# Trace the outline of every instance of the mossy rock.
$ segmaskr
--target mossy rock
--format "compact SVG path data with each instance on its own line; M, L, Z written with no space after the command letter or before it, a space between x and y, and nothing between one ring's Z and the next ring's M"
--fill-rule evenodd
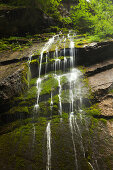
M41 85L41 90L42 88L40 95L48 94L52 92L50 91L53 91L57 89L58 87L58 83L57 78L56 80L53 76L49 75L49 77L42 82Z
M35 63L35 65L39 64L39 63L38 59L35 59L30 61L30 65L34 65Z
M25 107L21 106L16 106L18 107L14 107L10 109L8 113L12 114L19 113L25 113L29 114L29 112L28 107L24 106Z

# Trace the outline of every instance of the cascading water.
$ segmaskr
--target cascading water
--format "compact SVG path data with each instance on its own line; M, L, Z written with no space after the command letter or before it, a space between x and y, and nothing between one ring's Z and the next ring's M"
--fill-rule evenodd
M62 106L61 93L62 88L61 87L61 80L60 82L61 77L56 75L56 79L58 80L59 92L58 96L59 98L59 111L61 117L62 115Z
M51 131L50 122L48 122L46 130L47 136L47 159L46 170L51 170Z
M61 93L62 95L61 77L66 77L69 83L69 99L70 107L69 111L70 113L69 120L69 124L71 132L73 146L75 161L75 166L77 170L78 168L77 151L76 147L75 136L76 135L78 135L80 140L81 149L84 157L85 157L85 152L83 144L83 140L79 126L77 122L76 116L75 113L76 106L75 105L75 101L76 97L78 98L80 104L79 105L79 110L81 110L82 104L81 88L76 89L76 82L81 74L81 72L77 69L73 69L75 64L75 51L73 37L72 35L71 37L69 33L68 37L70 41L70 46L69 44L70 50L70 61L69 59L70 65L70 73L63 74L61 75L57 75L57 70L60 70L61 60L58 58L59 56L58 46L56 46L55 56L55 60L54 67L53 67L55 72L55 76L58 82L58 86L59 90L58 94L59 104L59 113L62 118L62 98ZM51 159L51 147L50 143L51 137L50 126L50 122L49 122L46 129L47 133L47 169L50 169ZM66 38L63 37L64 41L64 71L65 71L67 63L67 59L65 56L65 46ZM53 99L52 90L51 92L51 98L50 107L52 111L53 105ZM79 91L77 97L76 95L76 91L78 90ZM62 38L59 43L61 44L62 40Z
M70 113L69 121L70 129L71 129L72 141L74 150L75 164L75 168L78 170L78 166L77 157L77 153L74 139L74 131L73 127L75 126L73 120L74 120L74 116L73 113Z
M39 107L39 98L41 90L41 86L40 88L41 84L41 77L40 79L41 74L42 62L43 57L43 53L46 51L47 52L51 46L53 44L56 37L60 35L56 35L51 38L49 40L45 45L42 50L40 57L39 71L39 78L37 80L37 102L35 106L35 108L36 112Z
M66 37L64 40L64 71L65 71L67 63L67 58L65 57L66 49L65 49Z

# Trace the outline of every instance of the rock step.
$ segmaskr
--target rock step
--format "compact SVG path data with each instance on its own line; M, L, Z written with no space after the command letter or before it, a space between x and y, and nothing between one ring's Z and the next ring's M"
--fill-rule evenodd
M90 71L87 71L85 74L85 76L90 77L90 76L94 76L96 74L103 72L107 70L109 70L113 68L113 64L109 64L102 67L99 67L94 70Z
M24 58L16 59L8 60L2 61L0 62L0 66L3 66L15 63L18 63L19 62L28 60L28 57L22 57Z

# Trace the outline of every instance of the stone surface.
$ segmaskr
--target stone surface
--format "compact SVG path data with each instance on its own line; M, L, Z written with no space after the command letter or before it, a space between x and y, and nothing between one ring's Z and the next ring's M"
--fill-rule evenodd
M112 65L113 61L113 60L108 60L108 61L91 66L87 68L86 74L87 76L90 71L90 73L88 79L90 87L91 87L93 93L94 93L96 100L97 101L99 102L99 107L101 110L101 114L107 118L109 119L111 117L112 119L113 113L113 96L112 92L110 95L110 90L112 90L113 88L113 68L109 69L106 69L110 65ZM100 73L99 71L97 72L94 70L100 70ZM105 71L104 70L105 67Z
M54 25L54 20L48 17L48 15L46 18L42 10L34 8L29 8L21 7L19 8L0 9L0 36L13 35L25 35L27 33L33 34L38 32L42 32L43 30L43 29L47 28L52 25Z
M14 67L14 65L13 64L14 69L11 70L15 72L13 72L12 71L12 75L10 71L10 75L9 75L0 81L0 109L1 107L0 111L2 112L6 110L10 107L10 101L11 101L13 97L21 95L27 88L28 86L26 78L27 80L27 73L26 66L22 64L21 64L16 67ZM7 72L3 73L6 74L6 73ZM15 71L14 70L15 68Z
M87 44L87 45L80 48L78 48L78 56L76 60L77 60L77 64L81 65L88 66L95 64L100 63L104 61L106 61L113 58L113 40L110 40L108 41L96 43Z
M101 109L102 114L106 116L113 116L113 96L111 97L109 96L104 99L99 103L99 106Z
M100 73L96 74L95 75L88 78L90 86L91 86L93 91L97 91L101 89L105 90L106 89L107 89L112 85L113 81L113 67L112 69L104 71Z

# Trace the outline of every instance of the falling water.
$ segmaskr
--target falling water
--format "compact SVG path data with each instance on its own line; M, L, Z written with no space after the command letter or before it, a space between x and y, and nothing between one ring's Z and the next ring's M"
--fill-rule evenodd
M74 131L73 127L74 127L73 123L74 117L73 113L70 113L69 122L71 131L72 139L73 146L74 150L75 162L76 170L78 170L78 168L77 155L76 148L74 138Z
M75 52L74 43L72 39L70 39L70 67L74 67L75 61Z
M66 37L64 40L64 72L67 65L67 58L65 57L66 53L65 45L66 41Z
M55 37L59 36L58 37L60 36L58 35L56 35L51 38L49 40L45 45L42 50L40 57L39 71L39 78L37 80L37 102L35 106L35 108L36 112L39 107L39 100L41 89L41 78L40 77L41 73L42 63L43 55L44 51L48 51L51 46L54 42Z
M50 106L52 112L53 104L53 99L52 90L51 92L51 99Z
M67 62L67 58L65 56L64 58L64 71L66 71Z
M40 77L37 79L37 105L36 103L35 108L36 112L39 107L39 98L41 90L41 81L42 81Z
M62 115L62 104L61 93L62 91L61 82L60 78L61 80L61 76L57 76L56 74L56 78L58 82L59 90L59 95L58 93L59 101L59 111L61 117Z
M46 57L46 61L45 72L45 76L46 74L48 62L48 58L49 54L47 51Z
M80 137L80 141L83 154L84 158L85 156L85 152L83 144L83 139L80 131L79 126L77 122L76 115L74 118L74 121L76 125L78 133Z
M50 122L48 122L46 130L47 136L47 159L46 170L51 170L51 131Z
M90 166L92 170L94 170L94 169L91 163L89 161L88 163Z

